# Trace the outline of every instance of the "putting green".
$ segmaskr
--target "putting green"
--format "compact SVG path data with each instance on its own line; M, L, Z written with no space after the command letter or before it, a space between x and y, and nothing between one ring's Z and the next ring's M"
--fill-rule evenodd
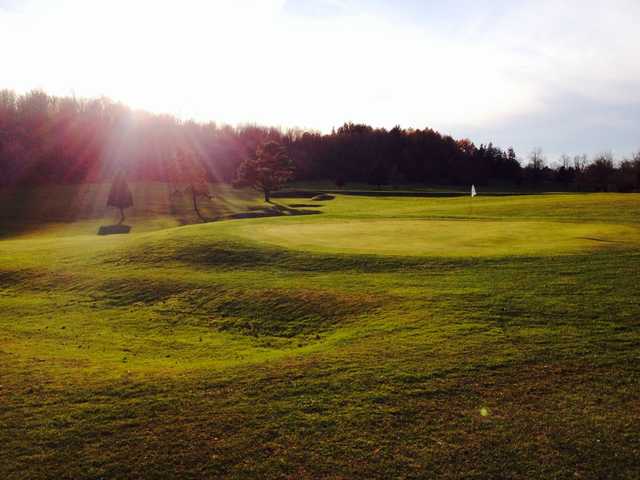
M348 220L327 222L266 222L259 224L245 224L236 231L239 236L293 249L335 253L347 253L460 257L469 256L543 255L575 252L587 249L622 247L640 244L640 230L635 226L588 223L570 223L539 221L422 220Z

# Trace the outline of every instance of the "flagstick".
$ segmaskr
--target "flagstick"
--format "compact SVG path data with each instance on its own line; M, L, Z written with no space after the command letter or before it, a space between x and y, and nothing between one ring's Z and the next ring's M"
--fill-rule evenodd
M473 216L473 198L475 195L476 194L475 187L473 184L471 187L470 198L469 203L470 217Z

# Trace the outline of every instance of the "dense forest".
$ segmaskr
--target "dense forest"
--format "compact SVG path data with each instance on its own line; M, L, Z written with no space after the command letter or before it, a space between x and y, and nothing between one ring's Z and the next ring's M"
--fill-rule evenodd
M552 169L539 149L519 158L511 147L505 151L490 144L477 146L467 139L456 139L429 129L383 129L348 123L329 134L295 129L286 130L250 125L236 127L180 120L172 116L136 111L105 98L85 100L67 97L54 97L38 90L22 95L6 90L0 92L0 185L30 185L46 183L73 183L106 181L123 171L130 180L171 181L176 168L176 152L185 148L195 152L210 181L232 182L242 161L265 141L275 141L284 147L295 166L295 181L330 180L340 186L353 182L386 185L428 184L432 185L503 184L534 186L550 185L568 190L602 190L631 191L640 189L640 153L617 164L609 153L590 159L583 155L571 158L563 154Z

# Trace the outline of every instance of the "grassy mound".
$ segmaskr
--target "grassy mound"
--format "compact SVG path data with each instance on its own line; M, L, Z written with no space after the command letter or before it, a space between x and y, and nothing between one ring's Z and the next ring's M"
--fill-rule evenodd
M344 322L347 318L370 313L375 303L364 296L337 294L307 290L282 291L269 289L249 292L227 292L225 296L216 298L202 306L206 312L217 315L214 324L223 331L238 331L244 334L259 336L293 337L299 335L307 335L325 332L340 322Z

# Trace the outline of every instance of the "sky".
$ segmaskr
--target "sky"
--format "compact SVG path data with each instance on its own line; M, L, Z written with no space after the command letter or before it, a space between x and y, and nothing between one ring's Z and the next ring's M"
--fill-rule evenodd
M513 145L521 156L540 146L552 162L560 154L613 152L619 159L640 148L640 0L577 1L511 0L211 0L0 0L0 44L2 48L0 87L22 92L40 88L52 94L85 97L106 96L144 110L171 113L185 119L235 124L250 123L328 131L348 121L366 123L378 127L432 128L459 138L466 137L478 144L491 141L504 149Z

